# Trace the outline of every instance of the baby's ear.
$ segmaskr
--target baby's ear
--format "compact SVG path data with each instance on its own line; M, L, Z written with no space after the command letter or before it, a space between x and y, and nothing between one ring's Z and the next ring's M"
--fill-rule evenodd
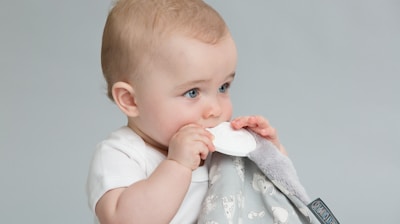
M129 117L135 117L139 114L137 106L135 100L135 95L134 88L129 84L125 82L117 82L113 85L112 90L113 99L122 112L128 116Z

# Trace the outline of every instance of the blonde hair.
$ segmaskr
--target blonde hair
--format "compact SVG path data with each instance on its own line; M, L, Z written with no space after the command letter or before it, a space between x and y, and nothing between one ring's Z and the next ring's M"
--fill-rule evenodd
M157 44L169 35L176 33L211 44L215 44L229 33L227 26L221 16L211 7L201 0L118 0L109 14L104 28L101 53L101 61L103 73L108 86L108 97L113 100L111 89L114 83L118 81L128 81L129 77L137 78L146 57L151 59L151 55L155 53Z

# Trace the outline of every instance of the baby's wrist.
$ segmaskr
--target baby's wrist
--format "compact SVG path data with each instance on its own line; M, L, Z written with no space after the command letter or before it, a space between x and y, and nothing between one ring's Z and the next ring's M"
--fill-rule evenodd
M190 171L191 173L193 170L192 168L188 166L183 163L182 163L177 160L169 158L167 158L167 161L171 163L171 165L174 165L180 168L183 168Z

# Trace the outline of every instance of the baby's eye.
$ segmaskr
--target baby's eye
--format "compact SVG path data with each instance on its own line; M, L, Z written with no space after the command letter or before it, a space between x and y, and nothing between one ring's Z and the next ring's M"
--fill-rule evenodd
M219 89L219 92L224 93L229 89L230 85L229 83L227 83L223 84Z
M193 88L195 89L192 89L188 91L184 94L184 96L190 98L194 98L198 96L199 94L199 90L197 88Z

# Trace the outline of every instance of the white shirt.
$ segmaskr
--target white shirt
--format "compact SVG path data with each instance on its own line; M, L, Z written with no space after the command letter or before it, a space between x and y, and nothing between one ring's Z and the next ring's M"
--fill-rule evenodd
M112 189L123 187L127 187L140 180L145 179L149 176L162 161L166 159L165 155L145 143L141 137L127 127L122 127L111 134L109 138L103 141L98 145L93 157L89 171L87 183L87 190L89 206L94 213L96 204L103 194ZM177 213L171 223L195 223L200 212L202 202L206 194L208 187L208 170L207 166L203 166L193 171L191 184L183 202Z

